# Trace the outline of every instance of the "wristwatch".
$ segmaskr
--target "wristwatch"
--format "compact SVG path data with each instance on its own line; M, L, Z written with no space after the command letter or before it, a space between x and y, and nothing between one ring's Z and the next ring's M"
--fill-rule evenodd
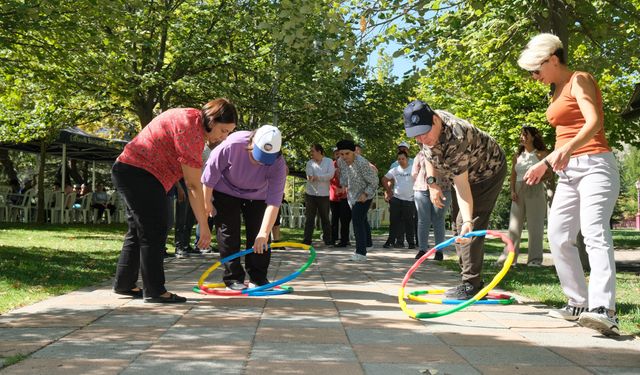
M436 178L433 176L428 176L426 180L427 184L432 184L436 182Z

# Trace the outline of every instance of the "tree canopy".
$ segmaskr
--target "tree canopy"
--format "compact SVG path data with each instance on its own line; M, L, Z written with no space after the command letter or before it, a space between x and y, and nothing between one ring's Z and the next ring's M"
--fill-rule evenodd
M0 141L49 140L62 127L75 126L117 138L132 137L158 113L171 107L198 106L215 97L226 96L238 105L242 119L239 128L252 129L264 123L276 123L284 132L286 157L295 170L306 162L308 145L316 141L328 146L347 136L364 145L365 155L380 167L382 174L394 156L395 144L404 137L401 110L411 98L418 97L465 118L492 134L509 153L514 149L521 124L540 126L551 147L553 135L543 115L548 102L548 88L531 80L514 62L529 38L542 31L557 33L566 44L571 68L593 72L603 91L607 132L611 145L640 144L638 132L628 132L630 123L619 116L638 78L640 1L590 0L483 1L391 0L352 0L340 2L321 0L81 0L5 0L0 8ZM382 56L374 74L366 58L381 44L392 41L401 46L394 56L406 55L425 66L399 79L390 76L390 57Z

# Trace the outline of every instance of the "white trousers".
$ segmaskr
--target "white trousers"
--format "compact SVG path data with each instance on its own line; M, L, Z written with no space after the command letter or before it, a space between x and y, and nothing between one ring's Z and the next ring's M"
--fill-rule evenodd
M610 229L610 220L620 189L619 171L613 154L609 152L592 155L587 155L571 158L567 168L561 172L548 220L548 234L551 251L561 285L570 305L578 307L587 307L591 309L603 306L611 310L615 310L616 271L612 237ZM582 231L591 269L588 287L576 245L578 230Z

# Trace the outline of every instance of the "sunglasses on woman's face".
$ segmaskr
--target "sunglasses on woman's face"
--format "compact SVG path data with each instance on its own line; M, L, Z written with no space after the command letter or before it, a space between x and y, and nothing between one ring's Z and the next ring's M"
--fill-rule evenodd
M540 73L540 69L542 66L543 65L549 61L550 57L549 57L540 64L538 69L529 71L529 72L533 77L534 73L535 75L539 75Z

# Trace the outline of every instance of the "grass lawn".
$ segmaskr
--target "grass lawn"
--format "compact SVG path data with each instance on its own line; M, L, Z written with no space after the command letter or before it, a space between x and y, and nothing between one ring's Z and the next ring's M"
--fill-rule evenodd
M0 232L0 314L47 298L101 282L114 276L116 262L126 228L123 224L105 225L49 225L41 226L1 223ZM566 302L553 267L529 268L520 265L516 270L511 270L500 283L500 287L551 306L561 307ZM640 277L637 270L629 272L617 272L617 303L622 330L640 337ZM485 280L489 282L499 270L493 264L502 250L502 242L498 240L486 241ZM640 232L629 230L615 230L614 241L617 249L640 248ZM302 229L282 228L282 239L302 240ZM450 258L441 264L452 270L459 270L457 261L451 257L452 251L446 251ZM386 235L388 229L383 228L374 231L373 235ZM526 249L526 231L521 246ZM545 242L545 251L548 252L548 246ZM174 247L169 243L169 250Z

